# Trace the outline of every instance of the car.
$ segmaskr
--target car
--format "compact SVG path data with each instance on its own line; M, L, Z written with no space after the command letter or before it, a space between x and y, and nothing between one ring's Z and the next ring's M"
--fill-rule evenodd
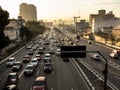
M100 61L101 59L100 55L96 53L95 53L91 55L91 58L97 61Z
M60 56L61 52L61 49L59 47L56 52L56 55L59 56Z
M6 65L9 66L13 66L15 61L16 61L15 57L11 57L6 61Z
M22 60L23 60L23 63L29 62L31 60L31 56L29 55L25 55Z
M50 54L48 53L47 52L44 56L44 62L47 62L51 60Z
M88 40L88 44L92 44L91 40Z
M44 70L44 72L52 72L52 68L53 70L52 65L51 63L45 63L43 68Z
M69 58L63 58L63 61L68 62L69 60Z
M32 49L32 45L28 45L27 48L28 49Z
M37 46L35 44L32 48L33 50L37 50Z
M33 55L34 53L33 49L31 49L28 51L28 55Z
M33 58L30 62L30 64L34 65L34 67L37 67L38 66L38 62L37 58Z
M14 85L16 85L19 79L18 76L19 75L15 72L11 73L9 73L6 81L6 85L16 84Z
M110 54L109 56L112 58L117 59L119 59L120 55L120 50L113 50Z
M12 69L12 71L17 71L21 69L22 67L22 62L20 61L16 61L13 66Z
M41 46L38 50L38 54L43 54L43 52L44 48L42 47Z
M47 88L46 77L44 76L38 76L35 80L33 85L32 86L32 90L47 90Z
M9 85L8 85L2 90L19 90L17 87L17 85L13 84Z
M36 54L36 56L35 56L39 62L41 59L41 58L40 54Z
M54 54L54 52L51 48L49 51L50 54Z
M25 77L26 76L31 75L33 75L35 71L35 69L34 65L29 64L25 67L24 72Z

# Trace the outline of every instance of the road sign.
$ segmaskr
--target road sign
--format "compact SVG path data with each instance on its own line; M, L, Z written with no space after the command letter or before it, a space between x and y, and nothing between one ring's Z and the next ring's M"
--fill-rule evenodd
M61 58L81 58L86 57L86 46L85 45L83 46L61 46Z

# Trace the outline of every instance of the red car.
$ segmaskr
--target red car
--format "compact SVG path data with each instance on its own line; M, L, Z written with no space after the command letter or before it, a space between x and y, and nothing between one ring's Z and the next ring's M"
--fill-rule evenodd
M17 84L18 80L19 80L18 75L17 73L9 73L9 74L6 81L6 85Z
M32 87L32 90L46 90L47 88L46 82L46 78L44 76L40 76L36 78Z
M23 58L23 62L25 63L30 61L31 58L30 55L25 55Z
M41 58L40 54L36 54L36 57L39 62L41 59Z

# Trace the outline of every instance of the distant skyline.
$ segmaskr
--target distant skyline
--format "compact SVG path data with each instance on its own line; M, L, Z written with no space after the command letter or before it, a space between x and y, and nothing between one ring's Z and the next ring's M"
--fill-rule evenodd
M3 9L8 11L10 14L10 18L17 18L19 14L19 6L21 3L34 4L37 8L37 19L39 20L44 19L42 20L47 20L64 19L73 19L74 16L79 16L80 14L81 19L88 19L90 14L97 14L98 12L98 10L105 9L107 13L108 13L108 12L113 10L113 15L114 13L116 17L120 17L120 0L0 0L0 5Z

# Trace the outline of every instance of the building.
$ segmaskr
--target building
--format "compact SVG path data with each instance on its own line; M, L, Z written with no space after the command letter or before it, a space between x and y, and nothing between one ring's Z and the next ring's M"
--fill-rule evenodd
M120 41L120 25L117 25L117 26L113 28L112 33L112 34L116 41Z
M95 33L99 32L99 31L107 33L111 33L113 28L118 25L120 24L120 18L115 17L115 16L111 10L109 13L105 13L107 12L104 10L100 10L99 9L98 14L91 14L89 19L91 28L92 28L92 32Z
M112 11L110 11L110 12L106 14L106 10L102 9L103 10L98 10L98 14L90 14L89 19L90 26L92 26L92 20L95 18L106 18L104 17L114 18L114 15Z
M76 25L76 29L78 32L82 32L86 31L89 26L89 23L84 20L80 20L80 22L77 22Z
M22 18L26 21L37 21L37 13L36 6L32 5L34 4L29 4L23 3L20 5L20 9L19 13L21 17L22 15Z
M15 40L20 41L20 38L19 31L22 25L25 25L25 21L20 17L17 18L19 19L10 19L10 23L5 27L4 32L5 36L8 36L11 41L17 41Z
M107 33L111 33L113 28L118 25L120 24L120 18L94 18L92 21L92 32L95 33L99 32L99 31Z

